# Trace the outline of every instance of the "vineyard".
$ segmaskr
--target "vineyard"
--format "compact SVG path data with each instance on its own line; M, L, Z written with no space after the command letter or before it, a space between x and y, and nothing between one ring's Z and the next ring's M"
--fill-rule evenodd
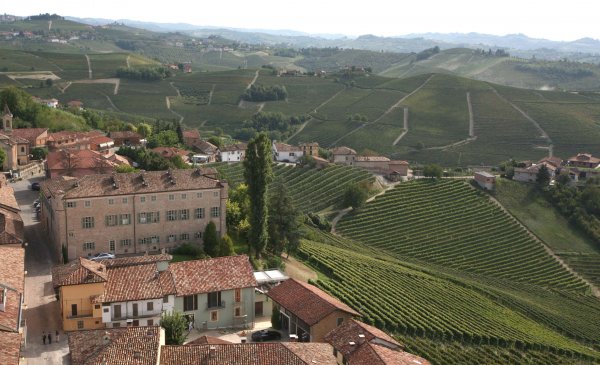
M321 170L301 167L282 165L275 165L273 169L274 180L270 187L272 192L279 183L285 185L296 207L303 212L317 212L340 201L345 187L350 184L372 180L372 176L365 170L338 165L333 165ZM221 177L227 179L233 187L243 181L243 167L242 163L234 164L223 163L214 165L220 173Z
M368 204L357 212L345 216L338 224L337 230L344 235L386 251L400 258L413 258L481 275L556 288L583 291L587 288L583 282L567 272L544 251L543 247L499 207L461 181L422 181L404 183Z
M595 299L575 294L568 298L561 294L525 286L520 292L511 288L509 284L495 295L485 286L476 282L447 277L443 271L424 270L422 266L394 260L380 250L379 254L358 249L336 247L336 243L331 242L327 244L311 241L302 241L299 256L329 279L317 281L318 285L362 313L364 320L395 335L409 344L409 349L439 364L460 364L466 350L457 347L476 345L481 351L469 351L470 356L478 356L469 363L500 363L497 350L511 354L512 358L524 356L534 363L552 363L552 359L559 354L572 358L585 359L598 358L599 354L588 346L598 345L599 328L595 325L600 315L600 306ZM453 346L457 353L446 357L445 346ZM520 295L529 292L523 299L516 299L507 293L511 291ZM528 355L529 351L542 351L537 355ZM561 313L561 309L568 306L569 310ZM542 356L538 360L528 356Z

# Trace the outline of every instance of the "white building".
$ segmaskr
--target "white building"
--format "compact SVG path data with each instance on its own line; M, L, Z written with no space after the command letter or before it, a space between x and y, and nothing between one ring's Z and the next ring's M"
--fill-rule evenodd
M239 162L244 160L245 155L247 147L247 144L243 143L240 143L232 145L223 147L219 149L219 153L220 161L225 162Z
M274 140L272 144L273 157L275 161L282 162L297 163L304 154L303 148L297 146L293 146L288 144L282 143L278 143Z

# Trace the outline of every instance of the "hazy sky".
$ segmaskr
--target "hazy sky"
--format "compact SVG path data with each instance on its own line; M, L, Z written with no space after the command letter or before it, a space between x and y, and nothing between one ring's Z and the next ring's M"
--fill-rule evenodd
M16 1L2 0L1 12L19 15L29 15L47 12L70 16L137 20L159 22L180 22L193 24L241 28L288 29L314 33L338 33L350 35L372 34L386 36L428 32L476 32L503 35L513 33L523 33L531 37L559 40L573 40L584 37L600 38L600 27L597 20L600 13L600 2L592 0L551 1L525 0L478 1L466 0L389 0L351 1L305 0L301 1L177 0L173 1L107 0L40 0Z

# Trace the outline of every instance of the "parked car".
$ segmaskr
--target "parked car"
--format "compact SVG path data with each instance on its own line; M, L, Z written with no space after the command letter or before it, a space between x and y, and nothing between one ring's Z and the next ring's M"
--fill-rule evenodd
M40 186L39 182L33 182L31 185L31 189L34 190L38 191L40 190Z
M272 341L279 340L281 339L281 335L278 331L270 330L261 330L253 333L251 337L254 342Z
M100 253L88 258L93 261L98 261L108 259L114 259L115 257L115 255L111 253Z

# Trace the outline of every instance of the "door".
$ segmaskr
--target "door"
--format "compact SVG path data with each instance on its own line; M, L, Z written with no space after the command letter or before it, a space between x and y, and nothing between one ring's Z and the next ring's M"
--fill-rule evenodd
M136 317L138 316L138 303L133 303L132 308L133 316Z
M255 302L255 317L262 317L263 315L263 302Z

